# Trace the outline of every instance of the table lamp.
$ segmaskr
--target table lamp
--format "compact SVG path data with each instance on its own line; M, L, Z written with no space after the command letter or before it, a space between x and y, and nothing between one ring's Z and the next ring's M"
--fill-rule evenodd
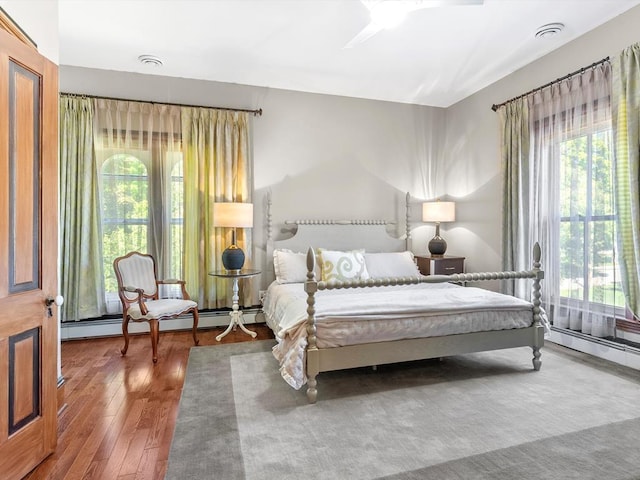
M236 245L236 228L251 228L253 225L253 204L249 203L225 202L215 202L213 206L213 223L215 227L226 227L233 228L232 237L232 245L226 248L222 254L222 264L226 270L240 270L245 262L245 255L241 248Z
M429 241L428 248L429 251L432 256L443 256L446 251L447 247L446 241L440 236L440 223L455 221L455 202L446 202L436 201L434 202L427 202L423 203L422 214L422 218L423 222L435 222L436 226L436 230L434 238Z

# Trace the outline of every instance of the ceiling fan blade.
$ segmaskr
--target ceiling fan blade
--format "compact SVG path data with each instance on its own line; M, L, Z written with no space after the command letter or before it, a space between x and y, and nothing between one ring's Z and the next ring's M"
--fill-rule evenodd
M356 45L365 41L373 36L382 30L383 28L373 23L370 23L353 38L342 48L347 49L351 48Z

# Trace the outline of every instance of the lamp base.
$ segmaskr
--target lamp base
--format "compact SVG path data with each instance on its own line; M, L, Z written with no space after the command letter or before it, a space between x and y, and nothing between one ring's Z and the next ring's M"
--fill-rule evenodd
M442 256L445 254L447 247L447 243L443 238L438 235L437 234L434 238L429 241L428 245L428 249L432 257L433 256Z
M240 248L235 245L232 245L223 251L222 256L222 264L226 270L241 270L245 260L245 255L241 248Z

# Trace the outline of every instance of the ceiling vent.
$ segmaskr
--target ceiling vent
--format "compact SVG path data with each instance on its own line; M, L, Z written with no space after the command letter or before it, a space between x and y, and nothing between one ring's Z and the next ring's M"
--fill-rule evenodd
M535 38L549 38L554 36L561 32L564 28L564 24L560 23L551 23L542 26L538 28L535 34Z
M161 67L163 64L162 60L158 57L154 55L140 55L138 58L139 62L146 66Z

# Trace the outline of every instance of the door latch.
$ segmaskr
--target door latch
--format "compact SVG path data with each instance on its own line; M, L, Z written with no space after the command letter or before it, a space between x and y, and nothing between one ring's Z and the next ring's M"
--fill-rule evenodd
M55 301L52 297L48 297L45 301L45 303L47 310L47 316L49 317L53 317L52 305L56 302Z
M47 310L47 316L49 317L53 317L53 313L52 306L54 303L58 306L62 305L64 301L64 298L60 295L59 295L54 298L52 297L48 297L45 299L45 303Z

